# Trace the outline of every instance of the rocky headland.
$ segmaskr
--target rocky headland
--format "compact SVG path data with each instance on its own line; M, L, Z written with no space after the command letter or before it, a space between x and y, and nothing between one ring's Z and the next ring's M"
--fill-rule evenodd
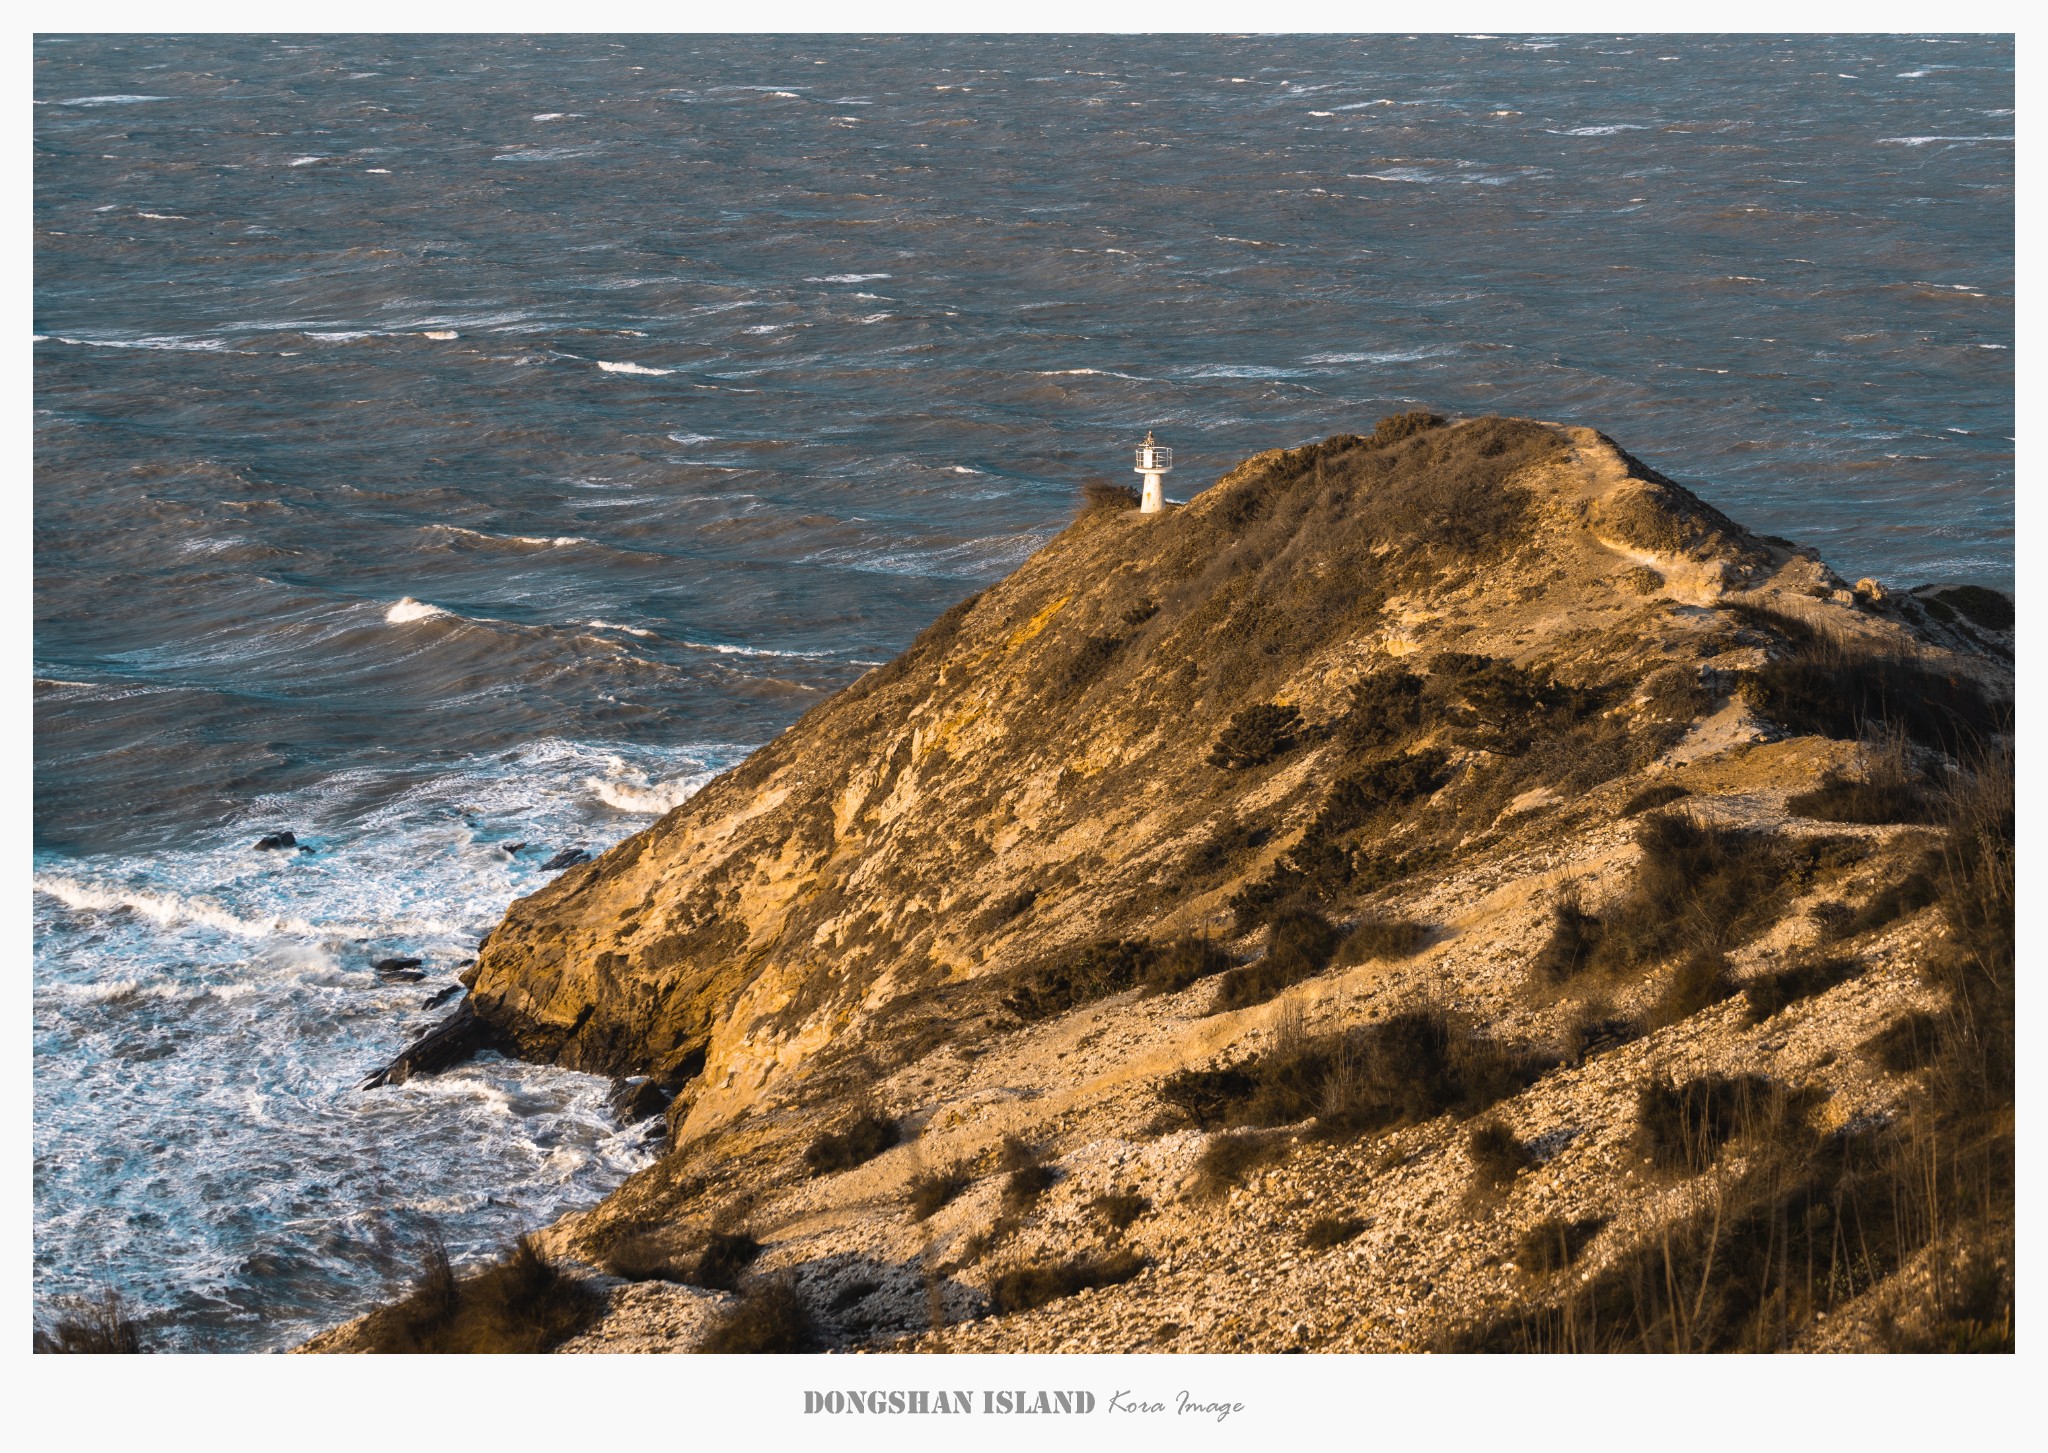
M664 1153L599 1205L542 1230L481 1274L429 1266L406 1299L317 1339L312 1349L1195 1351L2010 1346L2012 1289L2012 610L1994 591L1842 581L1809 548L1753 534L1589 428L1407 414L1359 434L1249 458L1184 506L1142 516L1128 491L1101 487L1052 543L653 825L517 903L484 943L458 1014L380 1075L426 1074L482 1047L620 1078L622 1115L647 1115Z

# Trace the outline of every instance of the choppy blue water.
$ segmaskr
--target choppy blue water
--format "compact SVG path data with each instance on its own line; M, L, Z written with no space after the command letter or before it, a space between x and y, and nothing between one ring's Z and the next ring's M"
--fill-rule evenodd
M1181 495L1251 451L1357 428L1400 406L1523 413L1597 425L1754 527L1816 544L1845 575L2013 583L2013 54L2002 38L1556 38L199 38L36 41L36 1282L45 1297L112 1280L152 1312L159 1342L268 1348L357 1311L402 1270L431 1223L464 1255L605 1191L646 1153L604 1117L600 1081L500 1062L372 1096L349 1086L432 1018L420 1007L557 846L610 843L909 639L952 600L1009 570L1065 521L1080 477L1121 471L1147 426L1178 451ZM401 951L429 959L426 985L382 986L367 965ZM314 853L250 852L274 828L293 828Z

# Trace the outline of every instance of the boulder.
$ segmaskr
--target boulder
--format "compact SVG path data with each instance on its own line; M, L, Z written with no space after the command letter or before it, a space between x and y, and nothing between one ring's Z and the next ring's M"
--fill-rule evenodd
M622 1124L631 1124L650 1117L661 1115L668 1105L670 1096L650 1079L640 1078L620 1081L609 1099L609 1107Z
M440 1006L464 991L464 986L459 983L448 985L438 990L423 1002L422 1008L430 1010Z
M378 960L373 967L379 978L386 982L418 982L426 977L421 967L423 960L417 957L401 956Z
M454 1012L415 1041L388 1065L365 1078L357 1088L363 1090L402 1084L416 1075L433 1074L467 1060L490 1043L491 1034L487 1026L477 1018L469 1001L465 1000Z
M292 831L287 830L262 836L254 845L254 849L264 851L288 849L298 846L297 839Z
M581 846L564 849L553 856L542 865L543 871L555 871L571 867L588 860L590 854Z

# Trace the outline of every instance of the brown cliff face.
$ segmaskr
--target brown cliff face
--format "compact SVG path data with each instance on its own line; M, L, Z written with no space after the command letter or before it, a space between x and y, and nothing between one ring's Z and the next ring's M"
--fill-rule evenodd
M1091 509L1006 580L949 611L898 660L867 675L645 831L516 904L480 954L475 1011L524 1056L612 1074L646 1073L681 1088L685 1137L724 1122L826 1058L861 1050L893 1062L892 1041L962 1032L966 1024L907 1029L953 986L1017 973L1093 940L1243 930L1293 885L1275 865L1333 781L1381 751L1383 733L1361 730L1353 687L1419 665L1433 682L1465 670L1474 680L1434 693L1457 729L1431 737L1430 788L1458 794L1457 833L1482 835L1516 798L1574 793L1641 767L1676 744L1704 705L1701 669L1741 655L1739 621L1701 608L1733 597L1834 614L1850 635L1907 637L1904 622L1825 599L1839 585L1814 559L1753 536L1590 431L1494 418L1435 428L1409 415L1374 434L1252 457L1187 505L1159 516ZM1361 867L1356 843L1336 844L1346 862L1316 876L1315 898L1339 906L1405 871L1399 832ZM1241 722L1256 757L1277 742L1287 750L1232 770L1212 763L1212 750L1242 711L1279 708ZM1406 871L1420 871L1445 843L1408 845ZM1535 669L1519 681L1487 679L1494 666Z

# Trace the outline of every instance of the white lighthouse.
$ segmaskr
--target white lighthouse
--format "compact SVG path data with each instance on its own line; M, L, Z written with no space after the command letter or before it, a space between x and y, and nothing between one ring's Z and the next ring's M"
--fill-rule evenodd
M1144 480L1140 512L1145 513L1160 513L1164 509L1163 476L1173 469L1172 449L1159 446L1155 443L1152 433L1148 431L1145 441L1136 451L1135 472L1140 473Z

